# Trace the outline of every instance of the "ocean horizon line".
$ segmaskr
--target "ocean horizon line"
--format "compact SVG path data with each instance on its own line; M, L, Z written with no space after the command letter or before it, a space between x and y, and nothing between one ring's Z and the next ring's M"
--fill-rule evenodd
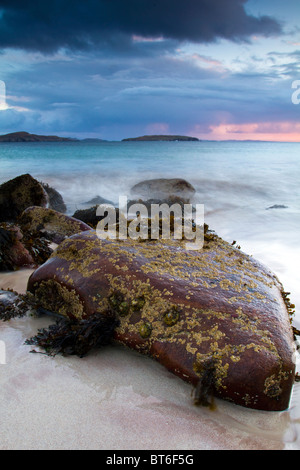
M39 138L41 140L0 140L0 144L7 143L102 143L126 143L124 144L133 143L154 143L161 142L168 143L172 142L181 143L203 143L207 142L224 143L281 143L285 144L290 143L300 143L300 137L299 141L287 140L243 139L204 139L196 137L174 134L162 134L157 137L184 137L187 139L169 139L144 139L144 137L155 137L155 135L142 136L130 138L126 137L118 139L107 139L100 137L71 137L69 134L61 135L55 132L45 135L36 134L25 131L15 131L0 135L0 139L18 134L25 134ZM43 138L48 139L53 138L53 140L42 140Z

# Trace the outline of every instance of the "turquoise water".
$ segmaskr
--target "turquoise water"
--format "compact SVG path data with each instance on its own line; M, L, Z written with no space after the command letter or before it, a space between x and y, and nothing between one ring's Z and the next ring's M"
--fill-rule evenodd
M204 203L215 197L228 197L228 203L235 202L239 205L244 202L260 201L267 204L288 202L299 206L300 143L222 142L125 142L110 142L106 143L50 143L0 144L0 163L1 167L0 182L28 171L35 177L54 184L63 194L69 204L84 202L86 196L100 194L116 200L118 192L126 194L134 182L153 177L182 177L191 181L204 199Z
M23 173L29 173L34 177L49 184L62 193L70 215L85 202L98 195L118 203L119 196L130 196L130 187L142 180L161 177L168 178L178 177L187 179L196 189L195 202L204 204L206 222L221 236L230 242L236 240L244 250L266 264L279 276L286 290L290 291L298 313L300 306L300 276L298 268L300 261L300 143L238 142L114 142L92 143L75 142L71 143L34 143L0 144L0 183ZM285 208L267 209L275 205L285 206Z

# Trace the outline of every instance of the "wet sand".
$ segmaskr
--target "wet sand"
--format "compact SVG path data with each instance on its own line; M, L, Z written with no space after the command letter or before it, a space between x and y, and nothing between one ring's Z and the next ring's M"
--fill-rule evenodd
M0 340L6 343L6 364L0 364L0 387L2 394L0 406L0 428L1 438L0 449L53 450L97 449L114 450L142 449L159 450L164 449L185 450L269 450L300 449L299 425L300 419L300 384L295 385L289 410L278 413L263 412L244 408L217 399L215 411L204 408L195 407L192 402L190 386L174 376L153 360L117 345L113 345L97 351L82 359L75 357L49 357L43 354L31 354L32 346L24 346L24 341L35 334L38 329L54 322L46 317L37 319L29 317L0 323ZM0 288L12 288L20 292L25 292L30 269L0 275Z

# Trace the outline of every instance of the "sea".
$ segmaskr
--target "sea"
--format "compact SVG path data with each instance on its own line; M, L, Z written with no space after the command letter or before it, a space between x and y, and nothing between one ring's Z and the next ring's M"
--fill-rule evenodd
M109 347L105 351L95 352L85 359L53 357L30 353L30 347L23 345L25 338L49 320L31 318L13 321L0 325L0 339L6 346L6 362L0 365L0 388L4 394L0 407L0 434L7 436L0 443L0 448L73 449L261 449L300 449L300 383L295 385L289 409L278 414L245 409L219 400L215 411L196 408L191 403L189 386L170 374L154 361L118 347ZM131 188L141 181L156 178L184 178L197 189L192 203L204 205L205 221L218 235L229 242L235 241L246 252L267 266L278 276L295 307L294 326L300 329L300 143L226 141L172 142L78 142L57 143L0 143L0 184L21 174L28 173L40 181L47 183L61 193L67 206L67 213L71 215L98 195L117 204L120 196L131 198ZM25 291L29 270L0 274L0 287L10 287Z

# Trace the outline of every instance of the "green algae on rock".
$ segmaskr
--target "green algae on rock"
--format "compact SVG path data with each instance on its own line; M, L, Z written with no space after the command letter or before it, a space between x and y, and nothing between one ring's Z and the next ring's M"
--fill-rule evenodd
M28 231L32 233L39 234L39 233L56 243L59 243L66 238L77 233L90 230L91 227L79 220L61 213L52 209L45 208L43 207L33 206L26 209L19 217L18 222L25 233Z
M208 393L246 407L274 411L283 410L288 407L295 376L293 333L289 313L282 294L283 288L276 276L254 259L223 240L216 235L206 232L204 249L200 251L186 251L184 241L167 240L145 241L141 243L137 240L98 240L95 230L91 230L73 236L62 242L47 262L33 273L29 280L28 289L34 296L35 300L48 310L71 320L83 321L99 314L109 315L112 310L120 322L114 332L114 340L142 353L152 356L172 372L198 388L198 402L206 401Z

